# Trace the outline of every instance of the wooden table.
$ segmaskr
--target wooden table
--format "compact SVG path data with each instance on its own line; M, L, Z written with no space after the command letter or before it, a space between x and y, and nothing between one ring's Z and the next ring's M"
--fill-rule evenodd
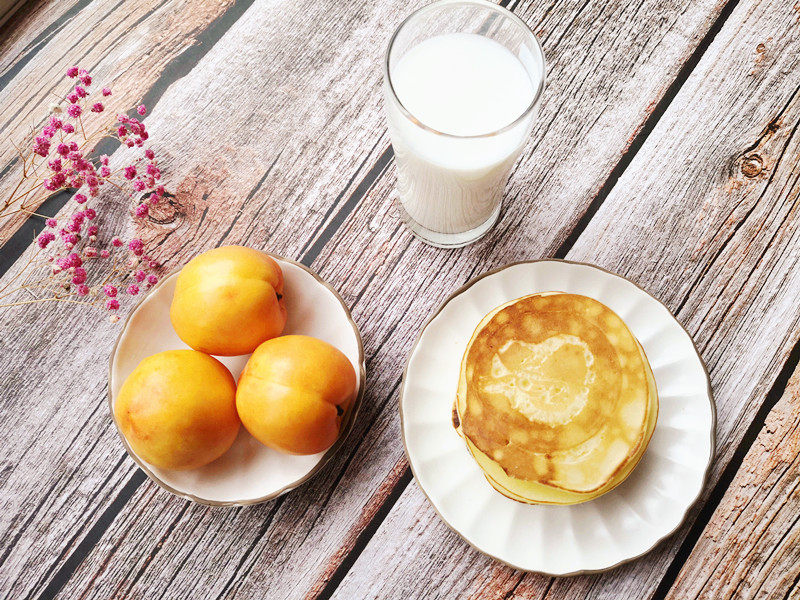
M548 82L534 134L510 178L502 221L485 240L462 250L440 250L422 244L400 223L391 203L396 175L382 110L380 63L389 35L420 0L281 2L274 0L37 0L28 3L0 29L0 191L14 180L13 145L44 113L68 66L78 62L116 90L111 108L124 110L143 97L151 138L174 196L171 214L148 223L143 235L167 268L178 268L197 252L236 242L270 250L309 264L342 293L362 331L367 353L368 385L362 413L342 452L305 486L276 500L248 508L210 508L175 498L153 484L125 453L107 412L107 356L120 326L63 303L0 310L0 593L6 598L514 598L613 599L668 598L800 598L800 29L800 5L791 0L512 0L506 4L540 36L548 62ZM643 558L606 574L559 579L515 571L474 551L442 523L413 480L399 439L398 390L404 359L423 322L449 293L475 275L514 260L557 257L592 262L628 277L665 302L695 339L711 373L718 411L717 453L707 488L684 527ZM29 252L35 221L6 223L2 262L8 279ZM127 207L105 208L112 227L132 227ZM42 207L53 214L65 204L59 199Z

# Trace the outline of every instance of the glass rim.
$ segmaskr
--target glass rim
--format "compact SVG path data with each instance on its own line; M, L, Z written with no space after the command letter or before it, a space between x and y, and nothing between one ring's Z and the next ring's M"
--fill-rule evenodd
M402 114L420 128L441 136L457 139L471 139L492 137L512 129L530 115L536 107L541 97L545 85L546 73L546 65L544 52L540 42L529 26L518 16L504 7L487 0L438 0L419 8L406 17L395 30L390 39L385 53L383 67L385 81L391 94L391 98L396 102ZM431 127L415 116L405 107L395 91L390 72L389 61L398 35L412 20L432 10L445 6L468 6L484 8L503 17L508 18L524 31L526 36L531 39L535 50L538 54L541 61L541 71L539 81L530 104L517 118L501 128L486 133L467 135L460 135L443 132Z

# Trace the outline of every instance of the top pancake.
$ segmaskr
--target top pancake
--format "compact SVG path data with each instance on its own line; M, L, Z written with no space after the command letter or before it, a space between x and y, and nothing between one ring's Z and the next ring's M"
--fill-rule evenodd
M582 295L550 293L523 297L495 309L480 322L463 357L457 405L463 434L479 449L499 465L509 476L576 492L589 492L605 486L639 449L647 427L649 390L643 354L624 322L604 304Z

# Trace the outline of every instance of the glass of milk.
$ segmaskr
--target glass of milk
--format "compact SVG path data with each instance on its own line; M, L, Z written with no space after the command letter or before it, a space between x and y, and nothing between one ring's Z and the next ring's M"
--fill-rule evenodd
M484 0L440 0L415 11L398 27L389 44L384 65L385 103L397 167L399 212L412 231L427 243L442 247L459 247L475 241L487 233L499 217L504 187L511 169L530 134L545 81L545 59L539 41L523 21L508 10Z

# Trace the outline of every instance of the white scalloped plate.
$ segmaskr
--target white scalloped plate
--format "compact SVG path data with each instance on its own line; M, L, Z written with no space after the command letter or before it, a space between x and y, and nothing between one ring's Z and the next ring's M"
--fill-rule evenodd
M566 575L607 570L644 554L677 529L703 489L714 450L715 411L708 373L689 335L662 303L628 280L591 265L552 260L512 264L472 280L448 299L423 329L408 359L402 388L400 407L404 445L416 480L446 524L477 549L516 568L553 575ZM506 302L535 292L560 291L586 295L605 304L621 316L645 349L655 375L660 403L657 425L645 455L629 477L615 489L597 499L574 506L527 505L505 497L492 488L453 427L452 414L462 356L475 327L490 310Z
M341 350L350 360L356 371L358 383L357 398L344 420L339 438L327 452L306 456L284 454L262 445L242 427L231 449L220 458L204 467L188 471L173 471L158 468L137 457L120 432L120 437L128 453L153 481L174 494L200 503L214 505L247 505L269 500L297 487L316 473L339 448L352 427L364 393L365 372L362 339L348 309L337 292L304 265L275 255L270 255L280 264L285 280L285 300L288 316L284 334L305 334L324 340ZM178 272L166 276L133 310L124 325L110 359L109 406L113 420L114 399L124 381L143 358L165 350L187 348L172 328L169 312ZM218 358L237 379L250 355Z

